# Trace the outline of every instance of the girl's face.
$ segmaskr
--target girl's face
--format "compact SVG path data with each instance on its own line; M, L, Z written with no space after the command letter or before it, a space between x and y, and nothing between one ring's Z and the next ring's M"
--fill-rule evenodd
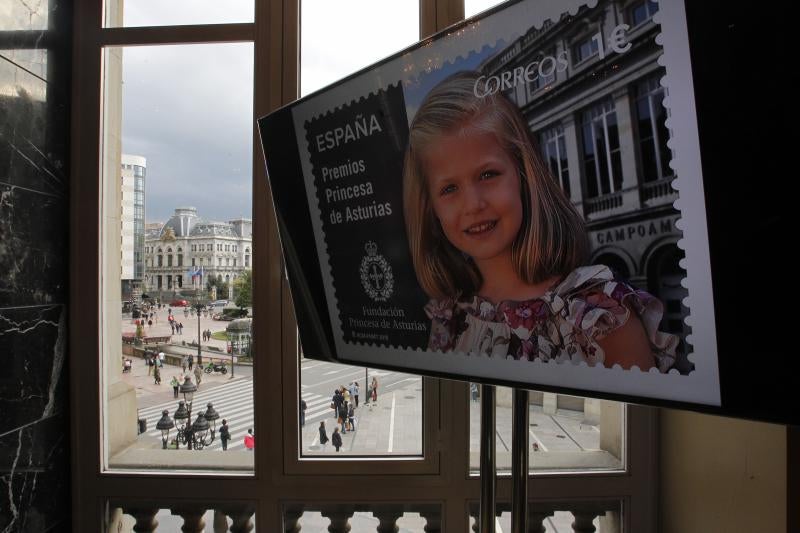
M512 245L520 229L523 218L520 177L513 159L499 143L493 134L479 131L468 125L453 132L440 135L431 145L422 160L423 168L434 212L449 242L459 250L472 257L480 269L483 261L507 256L510 261Z

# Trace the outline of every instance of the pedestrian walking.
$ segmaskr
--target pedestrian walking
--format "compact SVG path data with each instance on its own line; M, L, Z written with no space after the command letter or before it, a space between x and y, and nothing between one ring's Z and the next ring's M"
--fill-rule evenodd
M332 399L331 406L334 412L334 416L338 416L339 407L343 400L340 392L337 388L334 392Z
M351 391L351 396L353 396L355 403L355 405L356 409L359 405L359 386L358 382L354 382L353 387Z
M244 442L245 448L249 451L253 451L255 444L254 436L252 428L249 428L247 433L244 438Z
M305 422L305 415L307 407L307 404L305 400L301 398L300 401L299 405L300 421L300 426L304 428Z
M174 398L178 398L179 396L179 382L178 377L174 375L170 382L171 387L172 385Z
M193 366L194 359L193 355L190 354L188 357L188 367L190 371L192 370Z
M178 327L178 334L181 335L182 335L183 330L183 326L182 322L179 322Z
M372 399L373 403L377 403L377 399L378 381L376 377L373 377L372 381L371 392Z
M161 350L158 354L158 360L159 358L158 364L159 362L159 367L163 367L165 358L165 353L162 351Z
M152 373L154 365L153 356L150 352L145 352L146 363L148 367L148 375L149 377Z
M185 355L182 359L182 370L185 375L188 365L188 357L186 356Z
M477 402L478 400L478 386L475 382L470 383L471 398L473 402Z
M229 428L227 424L227 419L222 419L222 425L220 429L220 437L223 451L227 450L227 444L231 437L230 436Z
M350 403L348 409L348 417L349 429L352 431L356 430L355 429L355 409L352 403Z
M174 322L170 322L171 331L174 336L175 333L175 324Z
M161 384L161 380L160 369L158 365L155 365L153 370L154 384L159 385Z
M338 418L337 422L341 424L342 433L346 433L347 411L347 403L343 402L339 405Z
M151 328L152 326L152 320L148 320L148 328Z
M343 386L341 387L345 403L349 404L352 400L351 394L348 388L347 388Z
M338 451L339 453L341 446L342 448L342 440L341 435L339 432L339 427L335 428L331 438L333 446L335 447L337 453Z
M198 365L194 367L194 373L196 385L199 389L202 379L202 371L200 367L200 365Z
M324 420L320 422L319 431L319 441L324 450L326 449L327 445L329 439L328 439Z

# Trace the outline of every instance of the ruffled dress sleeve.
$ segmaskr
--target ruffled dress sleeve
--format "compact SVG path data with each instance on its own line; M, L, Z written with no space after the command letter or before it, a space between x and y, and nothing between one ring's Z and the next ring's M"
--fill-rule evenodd
M429 301L424 310L431 321L431 327L428 346L428 350L447 352L453 349L457 334L456 314L457 309L455 301L451 299L437 300L434 299Z
M565 304L564 315L566 322L573 327L575 350L580 351L589 363L602 363L604 354L598 342L620 327L626 324L632 315L641 321L650 344L654 358L654 362L660 372L667 372L675 363L679 338L675 335L659 331L658 327L663 316L663 304L656 298L645 291L638 289L623 281L616 280L608 267L600 265L578 268L567 276L555 291Z

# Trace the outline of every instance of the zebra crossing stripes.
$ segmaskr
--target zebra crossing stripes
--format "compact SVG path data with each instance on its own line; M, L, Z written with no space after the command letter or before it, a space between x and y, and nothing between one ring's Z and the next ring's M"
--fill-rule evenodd
M331 398L324 397L313 393L303 393L302 397L306 402L307 407L306 412L306 423L323 418L332 416L333 410L330 408Z
M243 441L248 428L254 428L253 389L253 377L245 377L224 385L203 391L202 387L194 396L193 401L192 423L200 411L205 411L207 403L211 402L220 415L216 425L218 431L223 418L227 420L230 429L231 439L228 444L228 450L244 449ZM172 419L182 397L164 403L139 410L139 418L146 418L148 431L144 434L149 438L161 439L160 430L156 429L156 425L161 416L164 409L169 410L169 415ZM216 450L221 450L221 442L217 433L215 440L207 449ZM175 434L174 428L170 433L170 440Z
M253 392L253 377L245 377L224 385L206 390L200 389L194 396L192 418L196 419L199 412L205 410L207 403L211 402L220 415L216 425L218 431L223 418L227 420L231 436L228 446L229 450L244 449L244 438L248 428L253 428L256 433L254 425ZM169 410L169 415L172 419L182 397L146 408L139 409L139 418L146 418L148 430L145 434L146 438L153 438L160 442L161 434L156 425L164 409ZM306 418L307 422L331 416L330 399L313 393L303 393L302 397L307 403ZM221 450L221 442L217 434L214 442L206 449ZM174 428L170 433L170 439L176 435Z

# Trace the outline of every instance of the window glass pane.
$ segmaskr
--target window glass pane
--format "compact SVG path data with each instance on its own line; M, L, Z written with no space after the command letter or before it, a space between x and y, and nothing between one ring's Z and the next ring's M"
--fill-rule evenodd
M210 0L123 0L105 0L105 27L130 27L208 24L242 23L253 22L254 18L254 0L228 0L221 2Z
M420 455L422 451L422 381L420 377L400 373L340 365L301 358L300 371L301 388L299 404L301 427L300 455L331 455L337 452L331 441L324 445L319 442L323 425L326 438L331 439L337 426L343 442L338 454L369 455ZM413 0L393 1L356 0L345 4L320 0L308 0L301 3L301 94L308 94L417 42L419 27L419 3ZM342 426L332 407L335 389L343 390L349 405L353 404L354 430L348 430L349 415ZM377 403L366 401L374 378L377 385ZM354 398L356 386L359 393L358 407ZM341 28L358 28L358 31L342 31Z
M465 0L464 5L465 17L470 17L476 14L486 10L499 4L504 0Z
M301 455L311 456L352 455L422 455L422 377L389 371L342 365L302 358L301 363L301 395L300 399ZM340 448L335 447L341 438Z
M325 0L306 0L301 3L301 94L306 95L417 42L419 33L419 2L412 0L354 0L344 3Z
M104 125L104 262L107 273L116 271L119 281L105 286L103 314L104 438L107 464L110 468L253 471L253 455L247 448L248 429L254 430L252 360L250 356L251 271L229 264L239 253L230 251L232 244L239 250L252 249L251 203L253 47L247 44L229 44L111 48L105 50ZM226 461L210 460L209 453L222 453L225 434ZM163 443L161 425L171 426Z
M531 391L529 417L529 472L618 470L624 467L623 457L624 413L623 404L610 401ZM511 472L512 420L512 388L496 387L496 435L497 471L502 472ZM470 384L470 470L477 475L480 465L480 386Z
M0 7L0 31L27 30L43 30L48 28L48 7L47 3L39 2L4 2Z

